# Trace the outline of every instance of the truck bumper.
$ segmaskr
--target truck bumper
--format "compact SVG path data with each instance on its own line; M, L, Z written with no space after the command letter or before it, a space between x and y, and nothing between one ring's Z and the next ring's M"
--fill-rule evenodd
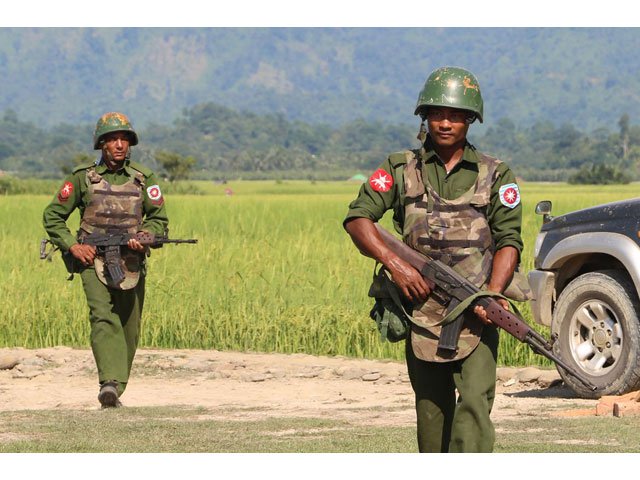
M532 314L536 323L550 327L552 319L552 306L555 299L555 275L553 272L537 270L533 270L528 273L528 278L532 291L533 298L530 303Z

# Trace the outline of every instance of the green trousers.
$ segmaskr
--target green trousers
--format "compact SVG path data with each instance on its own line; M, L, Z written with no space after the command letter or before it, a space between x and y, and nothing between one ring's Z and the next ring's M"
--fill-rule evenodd
M116 381L118 385L118 395L122 394L126 388L139 339L145 288L145 276L141 274L139 283L135 288L128 290L120 290L109 288L99 280L93 268L88 268L81 272L84 291L87 299L91 329L90 337L92 350L97 367L100 383L107 381Z
M415 394L417 421L417 435L419 451L440 453L451 452L492 452L495 439L495 431L490 416L495 396L496 371L499 336L496 327L485 326L479 346L465 359L445 363L427 362L416 358L411 346L411 341L407 339L406 358L410 380Z

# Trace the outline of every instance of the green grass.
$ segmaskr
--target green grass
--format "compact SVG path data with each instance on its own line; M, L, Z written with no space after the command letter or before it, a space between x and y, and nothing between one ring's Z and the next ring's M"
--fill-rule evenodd
M111 453L187 453L411 453L416 452L415 427L362 426L347 421L313 418L271 418L267 416L261 420L215 420L230 412L201 409L164 407L160 408L127 408L115 410L56 410L5 412L0 413L0 453L83 453L88 452ZM637 432L640 427L640 416L620 418L610 417L540 418L536 416L496 424L495 453L636 453L640 451L640 441Z
M382 452L408 452L415 448L415 429L408 427L377 427L359 426L343 421L307 418L266 418L261 420L224 421L208 419L213 414L224 416L225 412L213 412L203 409L159 408L127 408L116 410L73 411L29 411L0 413L0 453L31 453L45 452L56 453L81 453L92 452L115 453L145 453L149 452L170 453L223 453Z
M381 342L368 313L372 302L366 295L374 266L372 261L360 255L341 226L350 201L354 198L360 185L344 182L265 181L259 182L233 182L223 185L206 182L191 182L199 195L166 195L172 238L198 238L198 245L168 245L151 253L141 344L145 347L234 350L403 359L402 345ZM0 259L0 345L36 348L60 345L87 347L89 330L85 300L79 278L69 283L58 253L50 263L38 260L39 240L45 236L41 223L42 212L54 194L0 196L0 217L2 221ZM542 219L532 213L536 202L545 198L554 201L554 214L637 195L637 185L588 187L527 183L521 185L524 208L523 235L525 243L522 268L525 272L532 268L532 247ZM505 365L549 364L512 338L503 336L498 360ZM529 306L523 303L521 312L531 324ZM73 232L78 225L75 213L69 223ZM225 188L232 188L233 195L224 195ZM382 223L391 229L388 215Z
M637 434L640 423L640 416L617 418L612 416L606 417L589 416L573 418L544 418L534 417L501 423L497 429L495 452L525 453L640 453L640 439Z

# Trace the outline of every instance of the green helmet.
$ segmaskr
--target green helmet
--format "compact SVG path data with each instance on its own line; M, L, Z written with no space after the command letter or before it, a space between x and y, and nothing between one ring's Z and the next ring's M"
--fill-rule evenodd
M94 149L97 150L101 149L101 138L106 134L113 132L123 131L128 133L130 146L138 145L138 137L126 115L116 112L110 112L104 114L97 122L93 137Z
M482 124L483 118L483 102L478 82L475 76L470 71L457 67L442 67L431 73L419 95L414 114L418 115L426 108L432 106L448 107L466 110L473 112Z

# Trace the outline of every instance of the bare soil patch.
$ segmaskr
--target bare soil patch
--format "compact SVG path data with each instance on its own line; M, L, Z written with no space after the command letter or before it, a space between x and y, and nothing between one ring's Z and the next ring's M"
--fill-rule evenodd
M172 406L204 407L210 418L242 421L268 417L310 417L352 420L362 424L407 426L415 424L413 394L403 362L352 359L340 357L321 357L302 354L289 355L192 350L162 350L140 349L137 355L131 380L122 400L125 407ZM39 409L98 409L97 394L98 390L95 364L90 350L57 347L44 349L0 348L0 412ZM498 372L497 395L492 415L497 428L502 421L515 419L524 416L551 417L565 410L594 409L598 401L577 398L573 392L562 384L556 370L499 368Z

